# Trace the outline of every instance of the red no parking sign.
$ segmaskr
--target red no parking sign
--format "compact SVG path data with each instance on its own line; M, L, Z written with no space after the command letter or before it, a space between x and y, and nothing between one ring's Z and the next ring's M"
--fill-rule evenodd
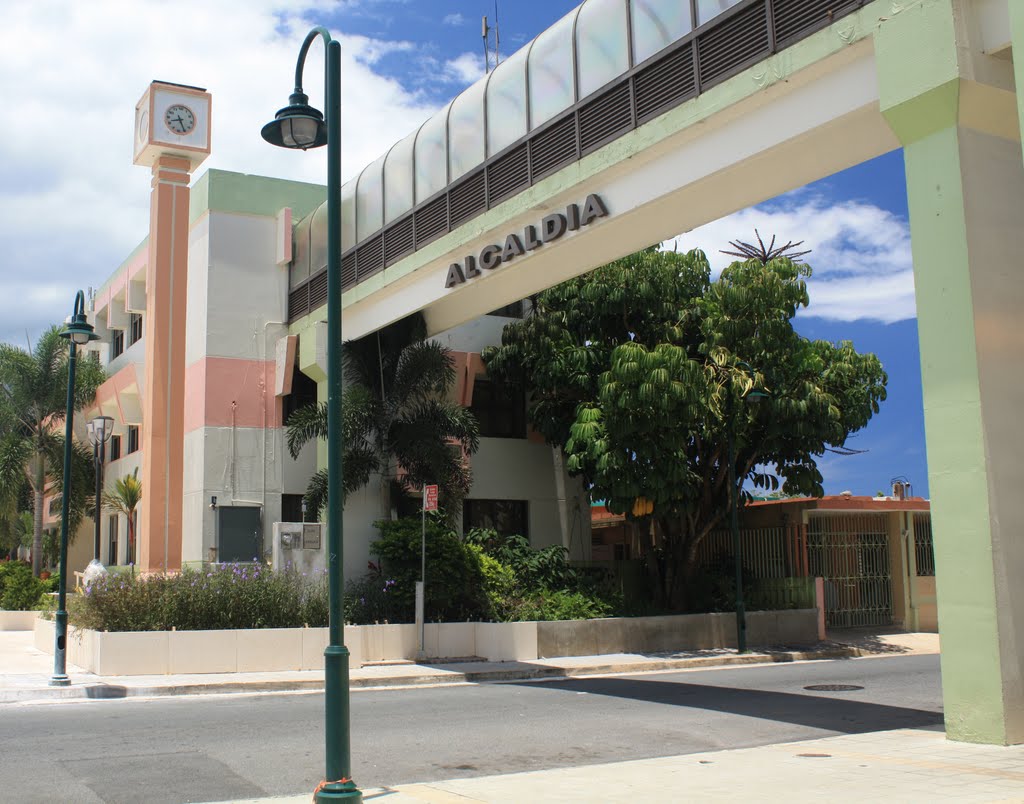
M424 490L423 511L434 511L438 509L438 485L425 485Z

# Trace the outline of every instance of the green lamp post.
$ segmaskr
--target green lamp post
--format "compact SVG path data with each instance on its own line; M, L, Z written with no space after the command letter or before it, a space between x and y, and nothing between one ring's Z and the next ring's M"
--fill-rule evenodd
M301 46L296 66L294 89L287 106L277 112L274 120L262 128L263 139L276 146L303 150L327 145L328 159L327 205L328 227L327 302L328 363L327 373L328 403L327 469L328 475L328 513L327 526L329 605L329 643L325 650L325 714L326 774L315 795L317 802L341 801L362 802L362 794L351 779L349 692L349 650L345 647L342 610L343 588L342 460L342 359L341 250L341 131L340 72L341 46L324 27L316 27L308 33ZM326 50L325 92L326 96L326 117L308 104L308 98L302 89L303 68L308 49L317 37L322 37Z
M71 484L71 471L77 347L99 338L87 320L84 294L80 289L76 295L73 313L60 335L69 341L68 379L65 418L65 433L59 568L58 609L55 615L55 634L54 671L49 683L53 686L67 686L71 683L66 673L67 622L66 600L68 525Z
M738 520L739 500L742 478L737 483L736 472L736 428L738 417L735 402L729 402L732 409L728 447L728 484L731 501L731 526L735 563L737 652L746 653L746 617L743 585L742 548ZM744 394L743 399L749 404L755 404L768 397L768 393L764 389L752 388ZM754 379L754 373L749 364L739 360L737 366Z

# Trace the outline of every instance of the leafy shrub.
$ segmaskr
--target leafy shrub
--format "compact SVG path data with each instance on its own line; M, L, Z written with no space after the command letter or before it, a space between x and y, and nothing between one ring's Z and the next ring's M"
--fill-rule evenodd
M99 630L121 631L195 630L316 626L326 626L328 619L326 576L305 577L294 571L274 572L264 565L238 565L207 571L187 570L175 575L136 576L127 574L109 575L91 584L71 611L72 622L77 626Z
M39 602L44 590L44 584L33 576L30 565L20 561L8 561L0 564L0 610L30 610L36 607Z
M473 528L466 536L466 542L480 547L489 555L511 569L521 590L576 588L580 583L580 577L576 570L567 563L567 550L560 544L534 550L525 537L518 535L502 535L491 529Z
M457 621L491 617L479 551L471 550L439 517L431 516L426 519L426 618L433 621ZM409 517L390 521L380 521L375 524L382 537L372 547L381 560L381 570L387 578L395 582L389 593L393 602L395 622L412 622L415 614L415 584L421 576L421 518Z
M346 585L344 604L344 615L346 622L357 624L367 624L399 622L404 612L405 601L398 601L395 592L396 580L385 578L379 566L371 563L371 571L361 579Z
M611 608L606 602L584 592L559 590L542 592L523 601L518 610L517 619L522 621L537 620L547 621L589 619L609 616Z

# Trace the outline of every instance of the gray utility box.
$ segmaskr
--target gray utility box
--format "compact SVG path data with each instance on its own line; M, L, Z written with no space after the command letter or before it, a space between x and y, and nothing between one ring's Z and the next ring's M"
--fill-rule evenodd
M290 568L307 575L324 574L327 569L327 549L323 523L304 523L276 522L273 527L272 565L276 572Z

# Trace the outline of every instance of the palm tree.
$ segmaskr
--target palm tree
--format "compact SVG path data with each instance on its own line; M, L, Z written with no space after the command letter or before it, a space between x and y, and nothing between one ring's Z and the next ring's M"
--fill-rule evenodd
M128 549L129 563L134 563L135 540L136 532L135 512L142 498L142 483L135 475L127 475L115 481L113 492L107 492L102 495L103 508L109 512L126 515L128 526Z
M478 423L470 411L446 398L457 377L449 348L425 339L426 329L422 315L416 314L362 339L344 343L343 440L344 444L342 497L366 485L374 474L379 475L382 515L386 520L394 517L399 496L425 484L438 484L442 507L453 512L470 489L471 472L462 455L475 453L479 443ZM313 438L327 438L327 405L323 403L295 410L287 422L288 447L293 457ZM309 509L318 516L327 502L327 473L322 469L312 477L305 496Z
M38 576L42 565L43 501L50 482L56 481L57 487L62 488L64 439L61 431L66 409L68 349L58 326L47 329L29 351L7 344L0 344L0 481L4 486L14 479L12 473L27 474L32 491L34 520L32 558L33 572ZM69 532L73 533L84 512L92 482L92 456L81 444L75 444ZM75 410L79 410L94 399L96 390L106 376L96 360L79 360L73 398Z

